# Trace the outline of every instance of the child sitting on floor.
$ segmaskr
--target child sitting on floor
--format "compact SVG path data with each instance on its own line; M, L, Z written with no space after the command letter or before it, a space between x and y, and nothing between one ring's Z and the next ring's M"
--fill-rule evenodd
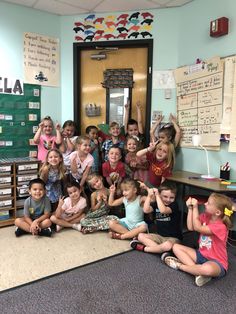
M108 201L109 191L104 185L102 176L99 175L95 173L88 176L87 181L90 187L95 190L91 195L91 209L86 215L80 222L82 227L81 232L84 234L93 232L101 230L109 230L109 221L113 219L114 220L118 220L118 217L109 214L110 209L108 205Z
M201 286L210 281L212 277L216 278L220 278L226 275L228 268L227 244L228 230L233 227L232 219L233 211L233 204L230 198L222 194L212 193L205 204L205 212L199 215L198 202L196 199L190 197L186 203L188 208L187 225L188 229L192 231L196 231L200 233L198 250L178 244L174 244L173 251L176 257L171 256L167 256L164 260L167 265L172 268L181 270L195 276L195 282L197 286Z
M138 240L133 240L130 244L133 249L150 253L162 253L171 250L174 243L178 243L182 240L181 221L181 213L179 210L177 202L175 201L176 193L176 188L175 184L166 181L157 189L148 189L148 195L146 198L143 209L145 213L154 212L154 221L156 228L157 233L148 233L150 234L140 233L138 236Z
M84 212L87 207L87 203L85 198L81 196L81 189L80 184L75 181L70 182L72 183L67 183L67 190L69 197L66 198L62 197L60 199L55 214L51 216L51 220L56 226L56 231L58 232L64 227L68 228L72 228L79 231L81 230L81 225L79 224L81 220L85 216Z
M121 184L121 188L124 196L115 200L114 197L116 188L114 184L110 188L110 193L108 202L109 206L118 206L124 203L125 209L125 218L121 218L120 220L110 220L109 225L111 232L109 233L111 238L116 239L124 240L125 239L130 239L134 237L138 236L139 233L147 231L147 225L144 220L144 213L142 207L145 201L146 197L144 196L140 196L140 186L138 182L132 179L125 179Z
M51 207L50 201L46 194L45 184L43 180L39 178L35 178L29 182L29 192L30 196L25 200L24 205L24 217L15 219L15 224L16 228L15 232L16 238L24 234L30 233L33 235L46 236L50 237L52 233L50 226L51 226L51 222L49 218L50 217Z

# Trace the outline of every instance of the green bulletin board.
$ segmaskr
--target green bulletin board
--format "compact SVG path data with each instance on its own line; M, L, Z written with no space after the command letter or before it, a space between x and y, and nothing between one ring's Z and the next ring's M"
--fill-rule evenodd
M40 111L41 89L41 85L24 84L24 95L0 94L0 158L25 157L37 157L37 146L32 144L32 140L40 122Z

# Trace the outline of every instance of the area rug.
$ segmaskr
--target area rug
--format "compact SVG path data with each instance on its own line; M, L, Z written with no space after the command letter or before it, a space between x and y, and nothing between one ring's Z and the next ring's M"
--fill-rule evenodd
M0 312L6 314L29 314L43 313L84 314L131 314L135 313L146 314L197 314L201 313L214 314L236 313L236 302L235 298L236 292L236 271L235 256L230 254L230 269L228 274L225 278L218 280L213 280L203 287L197 287L194 283L194 277L184 273L169 268L162 263L159 256L135 251L131 251L110 258L87 265L32 283L0 293Z
M107 232L100 232L84 235L77 231L73 230L64 230L55 234L50 238L27 235L16 238L14 234L14 227L0 228L0 291L24 284L48 276L111 256L130 250L129 241L123 241L110 239Z

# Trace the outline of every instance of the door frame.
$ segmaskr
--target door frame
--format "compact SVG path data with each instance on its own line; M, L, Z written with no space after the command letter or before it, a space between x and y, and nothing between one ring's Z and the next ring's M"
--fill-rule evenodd
M81 85L81 62L82 64L81 56L81 52L85 50L89 50L96 49L96 47L102 48L109 47L118 47L119 49L126 48L148 48L147 57L147 79L146 102L146 107L145 130L144 134L147 144L149 141L149 128L151 121L151 107L152 85L152 74L153 52L153 39L145 39L143 40L134 40L112 41L101 41L93 42L73 43L73 76L74 100L74 120L77 124L79 135L81 132L81 118L80 114L81 110L81 90L77 87Z

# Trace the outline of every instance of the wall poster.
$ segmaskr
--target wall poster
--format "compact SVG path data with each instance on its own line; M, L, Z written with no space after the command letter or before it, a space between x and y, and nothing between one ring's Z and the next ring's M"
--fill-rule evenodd
M59 86L60 77L60 73L59 61L60 63L59 54L59 39L38 34L28 32L24 34L24 82L32 84L38 84L46 86Z
M179 68L174 71L177 93L177 108L178 122L182 131L182 136L181 147L192 147L192 135L198 133L202 135L201 145L215 148L220 146L220 139L222 115L222 101L223 79L223 62L218 56L202 63L201 67L192 72L192 66L187 66Z

